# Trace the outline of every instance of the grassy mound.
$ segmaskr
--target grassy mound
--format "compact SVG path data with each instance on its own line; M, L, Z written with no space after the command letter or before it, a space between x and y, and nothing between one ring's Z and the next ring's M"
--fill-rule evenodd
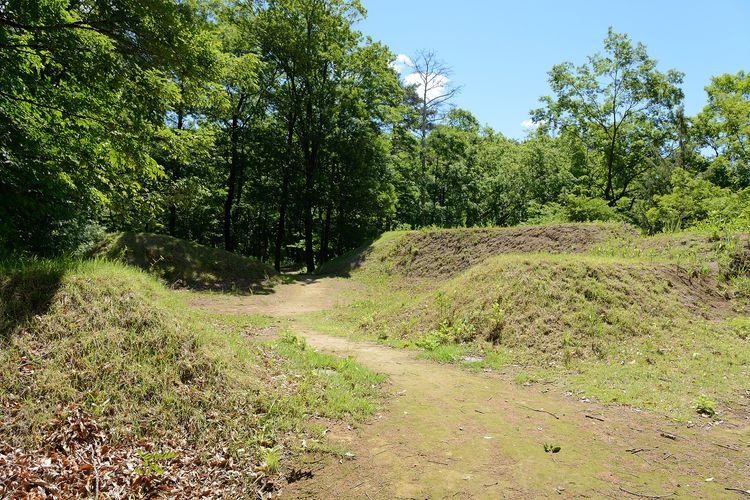
M580 255L529 254L494 257L448 281L444 285L415 304L389 313L388 323L395 325L394 332L400 338L410 338L428 346L435 343L460 342L483 340L511 348L523 347L533 350L540 359L548 361L594 356L604 359L622 342L634 337L653 336L679 323L724 317L732 312L728 288L712 277L696 274L671 264L620 260Z
M285 446L287 431L304 432L307 415L360 418L372 410L379 377L348 361L340 361L305 349L304 343L291 336L270 347L249 342L241 333L264 322L259 318L239 317L232 319L192 311L148 274L114 262L40 263L0 267L0 479L0 496L20 495L41 484L47 493L65 496L92 495L94 483L101 494L147 496L158 490L176 496L197 496L206 485L229 496L246 495L273 482L262 478L279 472L279 458L290 450ZM96 467L108 474L93 475ZM321 436L309 436L311 443Z
M218 249L208 247L169 236L146 233L118 233L108 236L93 252L93 257L103 257L113 260L119 260L129 265L141 268L162 278L170 287L183 287L202 290L249 290L257 287L276 272L271 267L255 260Z
M618 224L552 224L546 225L499 228L481 228L417 231L389 233L377 241L323 267L321 273L337 274L361 267L383 273L412 277L446 277L455 275L495 255L531 252L569 252L580 253L608 240L628 236L634 236L635 232L627 226Z
M319 329L342 334L352 331L397 346L421 349L424 357L477 369L495 369L507 372L520 382L539 380L556 381L565 388L607 402L624 403L688 419L695 415L696 401L713 400L724 413L747 414L747 388L745 383L750 365L750 317L747 310L750 291L748 237L742 234L685 233L647 237L631 232L625 226L588 224L421 232L391 233L348 258L354 279L361 281L366 289L347 305L309 320Z

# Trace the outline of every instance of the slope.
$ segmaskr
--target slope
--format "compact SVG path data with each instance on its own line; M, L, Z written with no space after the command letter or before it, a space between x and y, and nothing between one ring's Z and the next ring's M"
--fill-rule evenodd
M238 291L247 291L261 287L265 280L276 274L273 268L256 260L238 255L219 249L208 247L169 236L147 233L125 233L111 234L94 249L91 256L112 259L143 269L160 277L172 288L186 288L203 290Z
M349 361L342 361L314 352L292 334L285 334L273 345L250 341L256 330L269 326L267 320L256 316L221 316L193 311L183 304L181 295L171 293L148 274L113 262L55 262L3 263L0 274L0 496L119 497L163 495L194 498L206 493L228 497L249 496L275 489L275 476L304 438L313 446L321 441L321 431L308 417L358 419L370 414L381 377Z

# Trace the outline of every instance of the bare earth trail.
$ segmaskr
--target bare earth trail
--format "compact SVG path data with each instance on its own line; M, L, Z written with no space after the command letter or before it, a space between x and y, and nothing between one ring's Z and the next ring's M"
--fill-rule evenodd
M329 308L346 299L357 285L342 279L314 278L277 286L272 294L243 297L199 296L192 300L195 306L224 312L266 314L290 323L314 348L341 356L349 356L390 378L385 391L390 395L381 412L356 430L333 430L328 436L351 450L355 458L343 461L328 459L323 468L315 464L313 477L289 484L284 490L285 498L522 498L555 497L665 498L672 495L694 498L740 498L750 486L750 429L746 420L710 425L707 419L697 418L694 426L673 422L662 416L623 407L605 407L564 394L555 386L520 386L497 374L477 373L416 359L413 352L323 334L295 325L295 315ZM560 445L560 453L545 453L544 443Z

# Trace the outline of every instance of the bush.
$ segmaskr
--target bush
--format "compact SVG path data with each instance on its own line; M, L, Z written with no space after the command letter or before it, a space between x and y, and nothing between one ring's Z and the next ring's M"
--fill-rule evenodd
M564 211L567 217L570 222L603 222L618 221L620 218L615 208L609 205L606 200L599 198L590 198L583 196L569 195L564 198Z

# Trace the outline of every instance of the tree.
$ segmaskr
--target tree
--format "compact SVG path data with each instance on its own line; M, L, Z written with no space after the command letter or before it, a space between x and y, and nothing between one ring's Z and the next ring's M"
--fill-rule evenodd
M0 248L26 249L39 253L49 253L76 245L86 225L104 216L103 212L162 175L162 171L150 155L147 146L155 128L160 128L164 113L176 90L169 78L170 71L192 60L196 45L195 36L202 22L192 2L175 2L171 0L94 0L83 2L62 2L50 0L9 0L0 7L0 133L0 161L4 169L0 181L0 217L3 227Z
M389 52L364 38L351 26L365 14L358 0L270 0L261 4L257 17L262 59L276 81L270 105L287 132L286 164L281 171L283 180L280 196L275 265L280 263L280 254L287 215L287 205L291 194L289 184L297 174L302 177L302 201L304 256L307 270L312 273L315 268L315 211L323 210L322 237L325 242L330 217L325 194L330 186L319 184L326 176L325 170L335 164L333 158L339 153L334 146L340 130L347 130L350 123L367 122L377 129L380 116L379 102L388 103L394 99L389 94L394 85L382 83L396 80L388 68ZM345 111L344 105L360 112ZM327 256L325 251L318 256Z
M638 180L650 169L650 160L668 153L670 142L675 139L675 117L684 96L678 86L682 81L682 74L674 70L663 73L656 69L657 62L649 57L643 44L633 45L627 35L615 33L611 27L604 42L604 53L590 56L586 64L576 67L570 62L555 65L549 73L549 82L554 95L541 98L546 107L532 112L536 122L545 126L549 130L574 134L591 154L595 169L593 188L613 207L623 197L632 196Z
M446 104L460 91L460 87L452 85L450 78L452 69L439 59L435 52L427 50L421 50L413 58L409 59L407 66L413 71L405 77L406 91L406 102L416 108L418 118L415 123L415 132L420 142L419 157L420 163L419 180L418 185L420 189L419 203L422 214L426 211L427 195L426 190L427 174L427 137L429 133L444 117L444 109ZM420 220L421 224L425 224L426 220Z
M726 74L712 78L711 84L705 88L708 95L708 104L694 119L694 133L698 139L699 145L710 150L713 154L711 161L711 176L714 181L722 185L743 188L750 186L750 74L741 71L734 75Z

